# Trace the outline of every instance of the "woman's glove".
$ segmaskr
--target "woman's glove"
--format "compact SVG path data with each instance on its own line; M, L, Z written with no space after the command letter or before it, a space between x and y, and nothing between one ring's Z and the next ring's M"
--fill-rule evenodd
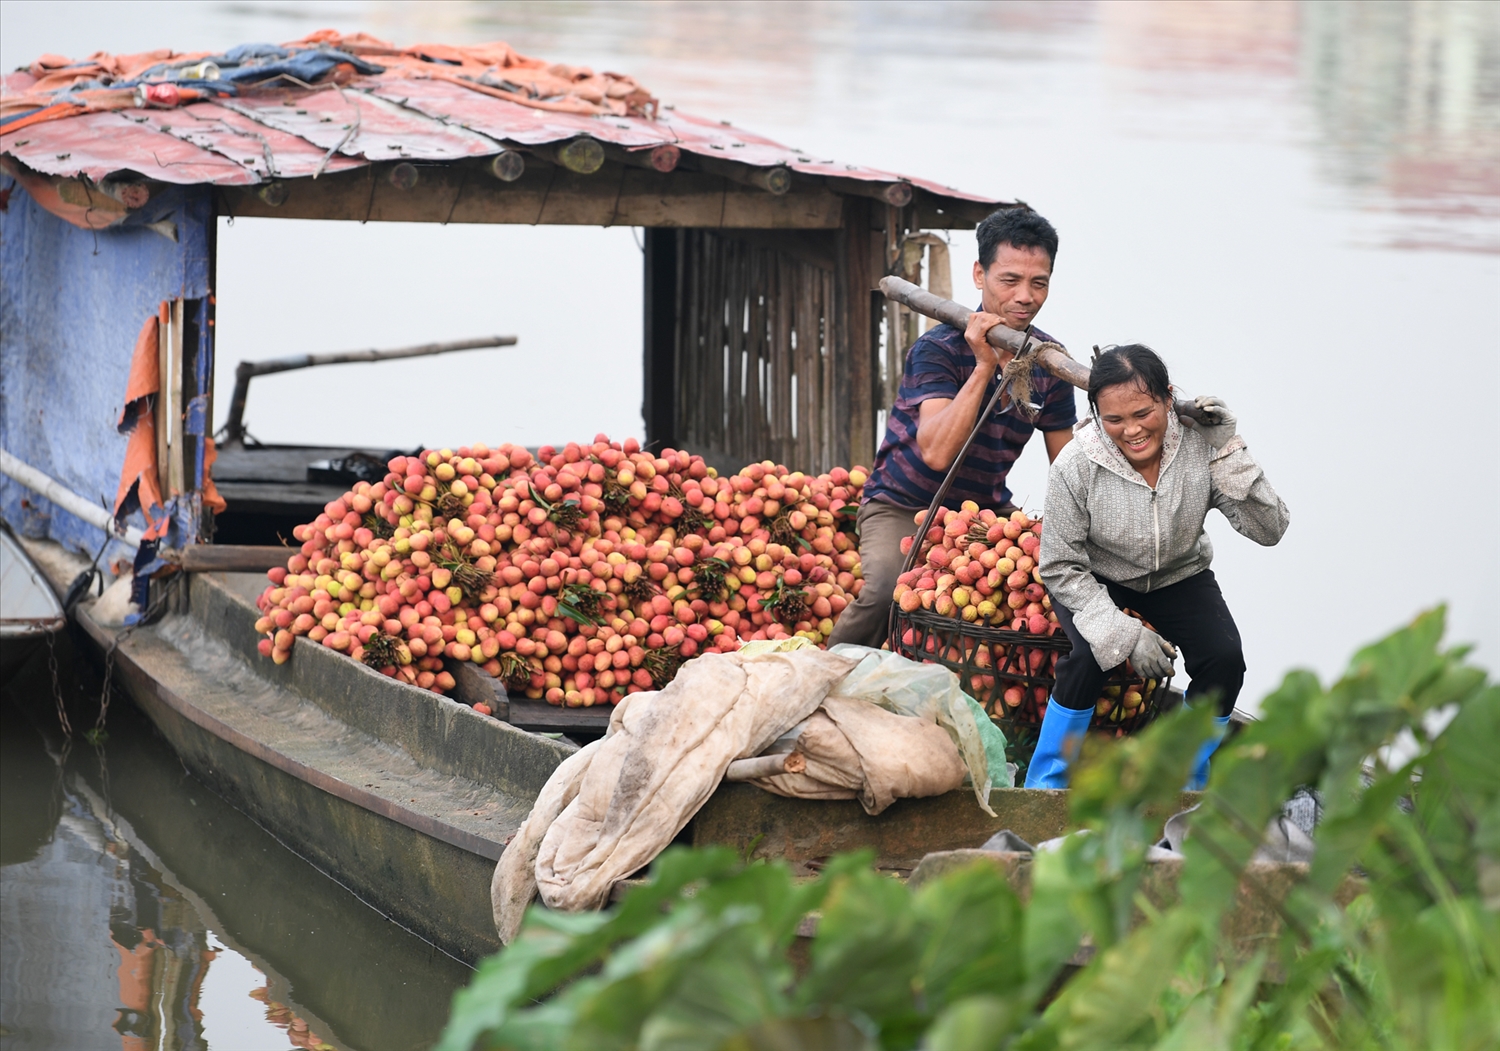
M1189 421L1197 432L1202 435L1215 450L1223 448L1237 432L1237 419L1220 398L1213 396L1200 396L1194 399L1194 403L1203 414L1203 419Z
M1174 646L1151 629L1143 625L1137 642L1130 656L1130 662L1137 674L1147 678L1162 679L1170 677L1173 671L1173 662L1177 654Z

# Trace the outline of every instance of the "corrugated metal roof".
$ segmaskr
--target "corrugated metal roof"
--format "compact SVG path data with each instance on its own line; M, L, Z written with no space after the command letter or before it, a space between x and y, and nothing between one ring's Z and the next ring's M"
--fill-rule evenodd
M75 65L51 56L5 79L0 95L0 152L40 174L99 180L122 171L176 184L251 185L275 179L299 178L400 159L434 163L494 155L509 147L533 147L587 136L633 152L669 143L688 154L760 168L781 166L808 175L891 184L904 182L946 199L999 203L920 178L817 158L721 123L660 108L631 78L547 65L497 44L465 49L425 45L402 50L364 36L344 37L327 30L284 48L254 45L207 59L228 64L225 81L190 79L184 63L203 63L204 54L96 55ZM309 86L282 72L259 84L250 83L255 64L274 61L278 70L300 61L326 73Z

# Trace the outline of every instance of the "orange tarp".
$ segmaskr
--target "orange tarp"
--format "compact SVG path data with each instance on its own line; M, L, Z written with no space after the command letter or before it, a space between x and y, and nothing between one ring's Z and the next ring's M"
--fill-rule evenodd
M205 436L203 484L201 491L202 505L217 514L222 513L227 509L227 503L217 489L212 476L212 469L218 455L213 437Z
M116 429L130 435L114 508L117 519L139 506L150 526L145 535L149 539L163 535L169 522L158 471L155 411L155 399L161 388L158 345L160 328L169 316L170 304L162 302L157 316L148 318L138 336L131 363L124 403ZM205 436L203 484L200 493L203 507L221 514L228 506L216 487L211 473L218 454L212 437Z
M402 48L363 33L344 35L328 28L282 46L293 48L333 48L385 67L385 72L364 79L444 79L478 92L543 110L591 115L654 117L657 100L632 77L523 56L503 41L463 48L435 43ZM176 53L167 48L130 55L113 55L100 51L78 62L55 55L44 55L25 70L7 77L5 97L0 98L0 116L35 108L40 111L22 119L36 123L72 114L60 111L45 112L55 93L89 81L119 82L133 80L158 64L186 65L213 57L213 52ZM134 104L131 92L105 88L79 92L69 102L85 104L89 110L127 108ZM345 83L353 71L343 64L333 79ZM7 133L25 125L10 124Z
M158 356L159 322L157 315L147 319L138 337L132 360L126 395L117 429L129 437L114 509L117 520L138 506L148 521L147 540L163 535L170 520L163 505L157 467L154 401L160 389Z
M597 73L588 67L549 63L542 59L521 55L504 41L466 47L437 44L418 44L402 49L364 33L344 35L332 30L321 30L297 41L288 42L287 47L329 46L386 67L387 72L379 76L395 79L441 79L538 109L596 115L654 117L657 100L633 78L610 72Z
M41 175L31 171L22 164L13 162L8 158L0 157L0 170L15 179L39 206L75 226L85 229L104 229L124 221L130 214L128 207L94 187L84 185L79 188L88 203L77 203L63 198L60 186L66 181L56 176Z

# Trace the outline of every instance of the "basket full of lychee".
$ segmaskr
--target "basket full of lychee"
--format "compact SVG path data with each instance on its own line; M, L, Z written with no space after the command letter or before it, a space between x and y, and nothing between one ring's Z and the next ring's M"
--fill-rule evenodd
M890 648L912 659L943 664L959 675L963 688L1003 725L1015 728L1040 723L1052 692L1058 660L1072 650L1039 574L1038 561L1043 522L1019 510L1006 517L966 501L959 510L938 509L924 535L905 538L902 549L910 557L911 544L922 543L912 567L897 579ZM1171 681L1141 677L1127 662L1112 670L1095 708L1093 729L1122 735L1143 727L1159 712ZM928 513L915 516L919 530Z

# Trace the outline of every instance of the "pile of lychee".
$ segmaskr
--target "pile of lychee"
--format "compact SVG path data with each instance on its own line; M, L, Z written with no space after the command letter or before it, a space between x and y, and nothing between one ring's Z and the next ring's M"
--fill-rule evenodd
M809 476L766 461L723 479L699 457L679 450L643 451L635 441L613 442L601 434L592 444L540 449L477 445L393 458L383 481L360 483L292 534L302 548L268 576L272 582L260 599L261 652L281 664L300 635L417 686L442 693L455 688L451 662L470 662L527 698L578 708L617 702L629 693L662 687L683 662L705 651L735 651L743 640L801 636L821 646L862 583L853 521L867 472L859 468Z

